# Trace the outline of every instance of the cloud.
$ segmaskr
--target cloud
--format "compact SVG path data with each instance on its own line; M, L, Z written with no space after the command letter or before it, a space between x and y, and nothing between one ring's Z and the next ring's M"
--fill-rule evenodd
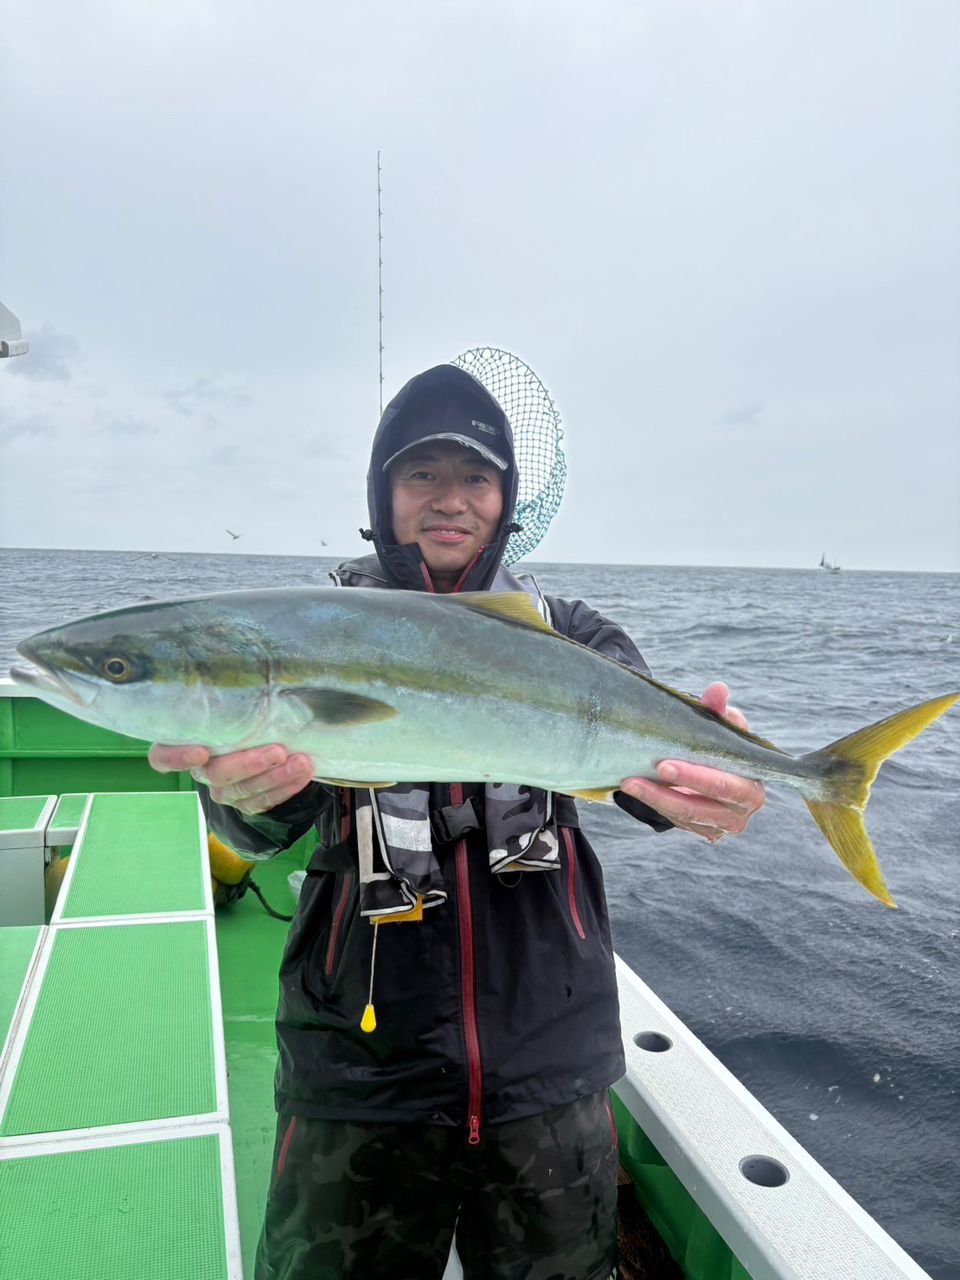
M221 445L210 453L207 460L208 464L218 466L226 466L243 463L243 453L239 446L233 443L229 443Z
M68 382L71 378L75 361L79 350L77 342L72 335L58 331L46 321L39 330L25 335L30 347L28 353L10 362L10 373L32 380Z
M248 405L253 402L250 396L236 389L219 385L216 376L210 375L198 378L192 383L184 387L171 389L163 392L163 396L175 410L186 417L197 417L204 416L209 424L216 421L208 411L211 404L234 408Z
M50 436L56 433L54 424L48 419L40 414L30 413L23 415L16 415L7 410L0 410L0 442L8 444L19 437L33 437Z
M736 427L740 426L749 427L758 427L762 425L760 418L764 407L762 402L754 401L727 409L720 417L720 426Z
M159 430L156 426L136 418L110 418L101 423L99 431L122 436L136 438L143 438L157 434Z
M22 435L38 436L55 434L54 424L37 415L14 421L8 421L0 420L0 443L9 444Z
M411 5L299 6L280 31L260 6L168 0L150 5L150 40L138 5L21 5L3 73L20 114L4 145L3 236L16 245L2 291L30 330L46 319L78 336L82 354L35 351L15 361L0 391L19 423L16 441L0 453L0 517L14 541L222 548L221 526L268 505L255 550L290 553L314 546L318 529L336 551L359 551L370 438L378 416L378 258L383 257L385 399L417 371L483 343L518 351L545 381L565 420L570 492L546 543L549 559L808 564L822 524L845 566L959 568L955 479L959 472L956 284L960 262L960 116L954 109L956 4L874 6L717 4L584 6L493 3L477 25L466 7L416 0ZM635 467L611 465L641 448L647 465L674 466L680 448L697 481L637 503ZM73 477L85 457L116 486L117 499L78 510ZM721 540L711 498L726 487L752 495ZM903 500L899 522L871 519L877 490L893 482ZM940 463L921 478L903 474L903 440ZM476 161L497 137L497 182L477 182ZM794 489L829 470L813 517ZM383 245L375 258L378 204L373 171L382 147ZM36 503L54 468L69 504ZM301 482L300 501L264 488L271 475Z

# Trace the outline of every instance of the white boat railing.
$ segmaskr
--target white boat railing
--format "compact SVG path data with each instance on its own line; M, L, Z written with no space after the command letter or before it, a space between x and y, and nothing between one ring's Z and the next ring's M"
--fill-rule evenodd
M617 968L627 1072L615 1091L637 1123L754 1280L931 1280L927 1274L776 1120L618 956Z

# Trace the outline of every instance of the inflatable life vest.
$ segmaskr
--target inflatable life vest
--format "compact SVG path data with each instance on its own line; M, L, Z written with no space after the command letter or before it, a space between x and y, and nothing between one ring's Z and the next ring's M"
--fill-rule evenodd
M238 900L247 890L255 863L242 857L222 842L217 836L210 832L208 836L208 852L214 907L223 906Z
M276 910L268 903L252 875L256 862L242 857L219 839L214 833L208 831L208 853L214 908L223 907L238 901L250 889L270 916L285 922L291 921L293 917Z

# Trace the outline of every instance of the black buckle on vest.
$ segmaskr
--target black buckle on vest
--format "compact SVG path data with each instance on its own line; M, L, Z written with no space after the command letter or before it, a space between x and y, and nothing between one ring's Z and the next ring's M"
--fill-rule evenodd
M460 805L451 805L433 810L430 814L430 824L434 843L441 845L450 843L460 839L468 832L482 829L484 825L483 809L479 797L470 797Z

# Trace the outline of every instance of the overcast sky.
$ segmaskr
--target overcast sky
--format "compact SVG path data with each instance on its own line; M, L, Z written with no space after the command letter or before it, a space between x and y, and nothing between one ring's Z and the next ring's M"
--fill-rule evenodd
M955 0L673 0L350 3L225 0L51 0L41 5L5 0L0 55L0 300L20 317L31 353L0 362L0 545L314 554L359 554L368 445L378 416L376 152L384 154L384 384L387 398L415 372L480 344L505 348L524 358L548 387L564 419L569 470L566 498L537 559L667 564L814 566L823 552L847 567L960 571L960 7Z

